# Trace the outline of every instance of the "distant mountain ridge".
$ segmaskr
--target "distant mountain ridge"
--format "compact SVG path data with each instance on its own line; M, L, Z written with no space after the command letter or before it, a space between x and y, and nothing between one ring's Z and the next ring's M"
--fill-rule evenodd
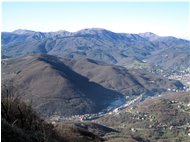
M60 35L61 33L62 37L67 36L71 36L87 34L107 34L105 33L110 34L108 33L116 34L132 36L136 35L136 36L138 35L144 38L150 39L151 38L167 37L171 37L176 38L173 36L160 36L156 34L151 32L137 33L128 33L114 32L107 30L103 28L85 28L87 29L82 29L75 32L70 32L66 30L61 30L50 32L43 32L30 30L24 29L18 29L11 32L8 32L4 31L1 33L10 33L22 35L24 34L26 35L30 35L38 33L40 33L47 36L44 37L48 37L48 35L54 36L59 35ZM186 40L188 39L179 38L179 39Z
M150 32L137 34L117 33L104 29L95 28L87 29L80 30L76 32L61 31L53 32L38 32L26 30L18 30L11 32L1 32L2 50L2 58L13 58L38 53L48 54L71 59L76 59L82 57L104 62L109 64L113 64L120 65L126 67L134 67L135 61L146 61L148 66L160 66L163 68L168 68L173 69L177 67L180 67L182 63L186 67L190 66L190 61L188 61L190 54L190 41L169 36L167 37L162 37ZM178 59L174 58L177 54L185 55L185 59L178 61ZM167 57L167 58L160 56L166 53L170 54ZM135 59L132 63L131 58ZM169 66L168 65L172 62L170 61L174 62Z

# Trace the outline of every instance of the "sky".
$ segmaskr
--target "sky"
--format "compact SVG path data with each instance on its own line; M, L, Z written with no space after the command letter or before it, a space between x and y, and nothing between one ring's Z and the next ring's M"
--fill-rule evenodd
M190 2L2 2L2 31L13 31L17 29L25 29L37 31L48 32L52 31L65 30L73 32L86 28L103 28L114 32L125 33L135 33L152 32L161 36L174 36L186 39L190 39Z

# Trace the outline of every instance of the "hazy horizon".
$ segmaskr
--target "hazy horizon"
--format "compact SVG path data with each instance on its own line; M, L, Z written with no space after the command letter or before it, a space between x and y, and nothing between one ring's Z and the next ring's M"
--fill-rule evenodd
M184 39L190 40L190 32L189 28L190 22L190 15L189 2L2 2L2 31L11 32L18 29L23 29L35 31L48 32L52 32L56 31L65 30L70 32L74 32L78 31L82 29L91 28L102 28L113 32L120 33L140 33L151 32L156 34L160 36L172 36Z
M16 29L12 31L1 31L4 32L14 32L18 30L24 30L38 32L45 32L43 33L54 32L64 31L68 32L73 33L86 29L103 29L116 33L120 33L133 34L137 34L148 33L152 33L158 36L163 37L171 36L174 37L186 40L190 40L190 39L186 38L188 39L181 37L179 37L172 35L163 36L156 33L154 33L150 31L145 32L133 33L121 32L117 32L103 28L97 27L91 27L93 28L88 28L80 29L76 31L71 31L73 32L63 29L62 29L54 31L41 31L37 30L23 29L19 28L21 29Z

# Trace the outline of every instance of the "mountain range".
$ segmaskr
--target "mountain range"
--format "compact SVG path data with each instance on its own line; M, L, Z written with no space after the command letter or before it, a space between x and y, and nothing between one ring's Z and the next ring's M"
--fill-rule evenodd
M2 32L1 36L2 40L2 58L11 58L29 55L31 54L40 53L53 55L70 59L86 58L93 59L97 61L101 61L110 64L114 64L123 66L127 68L149 68L153 66L158 66L162 68L168 69L172 69L176 70L182 67L186 67L190 66L190 60L188 60L190 57L190 41L169 36L167 37L162 37L150 32L137 34L117 33L112 32L105 29L91 28L93 29L85 29L75 32L62 31L52 32L38 32L26 30L18 30L11 32Z

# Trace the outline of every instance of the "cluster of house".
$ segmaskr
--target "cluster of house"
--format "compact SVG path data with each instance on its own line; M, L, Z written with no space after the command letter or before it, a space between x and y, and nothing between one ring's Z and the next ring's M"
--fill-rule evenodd
M135 112L135 113L132 118L133 119L139 120L143 120L150 119L148 120L153 121L154 117L151 115L148 114L150 113L140 112Z
M180 75L176 74L171 75L167 78L171 79L178 80L182 82L185 86L182 90L184 90L184 92L189 92L190 90L190 73L185 73L187 74L178 74ZM170 90L173 91L173 89Z
M167 91L174 92L189 92L190 90L190 88L187 86L185 86L181 89L177 89L173 88L172 90L172 88L168 88Z
M178 92L178 91L189 92L190 90L190 67L187 68L183 70L173 71L168 72L167 70L159 69L160 68L156 69L154 69L150 72L155 73L160 73L163 77L167 77L169 79L178 80L182 82L185 86L185 88L184 88L181 90L180 90L169 88L169 91Z
M169 104L176 104L178 109L182 109L182 111L190 111L190 102L186 103L182 102L175 101L177 100L173 100L169 102L171 103Z
M159 123L159 124L153 127L152 124L151 126L150 124L148 129L153 129L151 128L156 129L160 129L165 130L169 128L170 130L181 129L185 130L186 135L190 137L190 126L188 122L186 125L180 126L170 126L166 124ZM143 130L145 129L137 128L132 127L131 129L130 127L131 132L133 132L133 133L138 131L139 130Z
M99 117L99 114L86 114L82 115L72 115L74 116L67 118L70 120L84 121L85 120L91 120Z
M90 120L100 117L99 113L95 114L90 114L78 115L74 115L70 117L62 117L55 115L50 118L50 122L57 123L55 122L68 121L79 121Z

